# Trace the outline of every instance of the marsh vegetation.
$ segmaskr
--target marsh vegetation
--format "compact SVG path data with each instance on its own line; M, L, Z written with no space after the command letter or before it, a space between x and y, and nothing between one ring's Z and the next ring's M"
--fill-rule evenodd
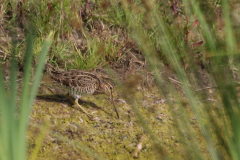
M0 6L0 57L1 61L0 88L0 131L0 160L19 159L137 159L240 159L239 116L239 37L239 2L224 0L220 1L156 0L96 0L28 1L21 0L17 1L1 1ZM78 102L95 118L91 121L83 112L79 110L66 99L66 90L60 85L51 79L44 69L47 62L60 71L74 69L87 71L104 76L115 85L113 96L120 116L118 120L108 95L84 96Z

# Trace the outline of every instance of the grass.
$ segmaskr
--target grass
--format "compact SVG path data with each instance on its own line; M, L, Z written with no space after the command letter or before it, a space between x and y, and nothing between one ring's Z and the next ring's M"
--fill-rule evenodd
M23 35L18 39L14 39L14 33L12 42L6 39L2 39L0 48L2 52L1 58L5 64L11 63L10 84L9 93L5 88L4 83L0 83L0 94L6 96L0 97L1 115L0 152L1 159L27 159L27 151L32 159L37 159L37 154L44 156L44 152L40 145L47 145L41 142L52 143L44 139L45 134L50 135L65 143L57 146L63 147L65 154L69 153L68 145L72 146L77 158L79 152L83 152L85 157L90 156L97 159L112 159L127 156L135 148L125 140L123 130L128 130L130 139L136 143L135 136L139 138L142 134L148 137L143 148L140 152L140 157L149 158L150 154L155 153L152 159L239 159L239 103L238 90L239 72L238 33L234 19L234 8L232 2L224 0L216 4L214 1L199 1L199 2L184 0L182 2L168 3L161 1L89 1L66 1L42 1L38 3L34 1L24 2L5 2L1 5L2 13L0 20L9 23L3 23L4 30L9 31L11 27L20 28L18 34L29 31L29 26L33 24L36 29L36 37L32 38L34 34L28 34L25 39ZM50 121L49 128L39 129L39 138L27 132L31 111L41 78L41 74L50 42L50 37L54 37L48 58L48 61L64 69L74 69L89 70L101 68L108 68L108 72L116 79L118 94L118 99L124 99L131 108L131 113L124 104L120 110L123 119L117 121L113 118L107 118L104 113L98 111L102 120L93 124L83 117L84 126L78 121L76 113L67 118L54 117L69 115L69 110L60 105L60 109L49 107L45 108L37 104L33 107L41 107L40 113L45 116L56 112L51 119L59 125L55 126ZM24 75L21 101L17 102L18 96L16 91L17 85L17 73L18 63L24 66ZM160 105L151 105L155 100L150 98L153 91L155 99L161 96L168 101L167 110L161 111ZM129 69L139 63L138 57L143 55L147 62L147 68L135 75L134 73L140 70ZM33 60L37 62L34 81L31 88L28 84L31 78L31 64ZM81 137L70 139L66 127L60 128L66 124L74 125L77 131L71 131L71 135ZM36 147L26 148L26 134L35 140ZM166 115L174 123L174 127L169 123L159 122L159 115ZM152 73L156 83L150 83L150 90L146 89L145 85L148 81L148 73ZM129 62L122 67L127 67L120 76L115 74L122 61ZM107 103L103 97L94 99L88 98L104 107ZM114 132L115 137L111 137L105 128L110 129L114 128L121 133ZM111 145L111 153L106 154L107 147L102 142L108 138L107 144ZM172 134L177 137L173 145L169 140ZM125 128L131 121L137 129ZM94 137L92 142L86 133L88 130ZM1 32L2 37L8 37L8 33ZM0 82L4 82L4 76L0 74ZM63 134L55 134L52 130L56 130ZM47 35L52 35L44 42L43 41ZM94 142L99 143L99 146L94 148ZM16 57L20 57L23 61L18 62ZM49 146L47 153L53 152ZM177 144L182 147L173 149ZM172 132L168 131L165 127L169 127ZM138 91L138 87L142 89L142 93ZM111 114L110 108L106 112ZM83 129L78 131L80 125ZM134 51L135 47L140 52ZM91 124L95 129L91 129ZM18 149L24 146L22 150Z
M26 154L27 146L25 137L26 137L27 128L29 119L29 115L31 112L31 107L35 99L39 84L42 75L42 71L44 66L45 58L50 46L50 36L43 45L42 50L38 59L38 63L34 77L35 79L30 89L29 83L31 79L31 70L33 42L33 35L29 34L26 40L27 43L24 61L25 63L25 69L23 81L23 87L21 97L20 107L18 110L17 94L16 90L17 86L17 70L16 49L17 45L16 44L16 40L13 40L11 59L10 78L10 88L8 93L4 85L3 74L1 74L1 88L0 91L2 95L1 98L1 130L0 134L1 140L1 151L0 155L1 159L26 159L27 155ZM2 73L2 68L0 68L1 73Z

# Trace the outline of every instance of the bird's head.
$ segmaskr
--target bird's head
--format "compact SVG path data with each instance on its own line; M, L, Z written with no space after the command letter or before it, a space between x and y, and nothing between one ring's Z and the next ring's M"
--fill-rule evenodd
M108 82L106 82L104 81L102 85L102 88L105 94L108 94L106 95L111 96L113 92L114 88L113 84L112 84Z

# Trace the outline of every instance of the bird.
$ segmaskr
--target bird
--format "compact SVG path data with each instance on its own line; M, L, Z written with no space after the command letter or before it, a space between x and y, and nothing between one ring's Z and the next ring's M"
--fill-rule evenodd
M104 94L109 95L111 99L116 113L119 120L119 115L114 101L113 98L113 94L114 86L112 83L108 82L103 78L95 73L90 72L81 70L74 70L76 69L66 71L62 71L56 70L53 66L48 63L47 62L46 69L51 78L59 83L63 86L68 90L67 98L81 110L90 118L92 119L92 118L88 112L78 103L79 98L85 95L93 94L92 95ZM73 96L74 100L72 98Z

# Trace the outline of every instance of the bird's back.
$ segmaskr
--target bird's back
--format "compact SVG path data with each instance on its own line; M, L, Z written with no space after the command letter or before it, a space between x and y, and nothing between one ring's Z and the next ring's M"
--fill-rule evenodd
M69 93L75 96L79 96L85 94L93 94L100 86L101 80L94 74L89 72L78 70L72 70L68 71L51 71L50 76L51 74L51 77L62 85L66 87L69 91Z

